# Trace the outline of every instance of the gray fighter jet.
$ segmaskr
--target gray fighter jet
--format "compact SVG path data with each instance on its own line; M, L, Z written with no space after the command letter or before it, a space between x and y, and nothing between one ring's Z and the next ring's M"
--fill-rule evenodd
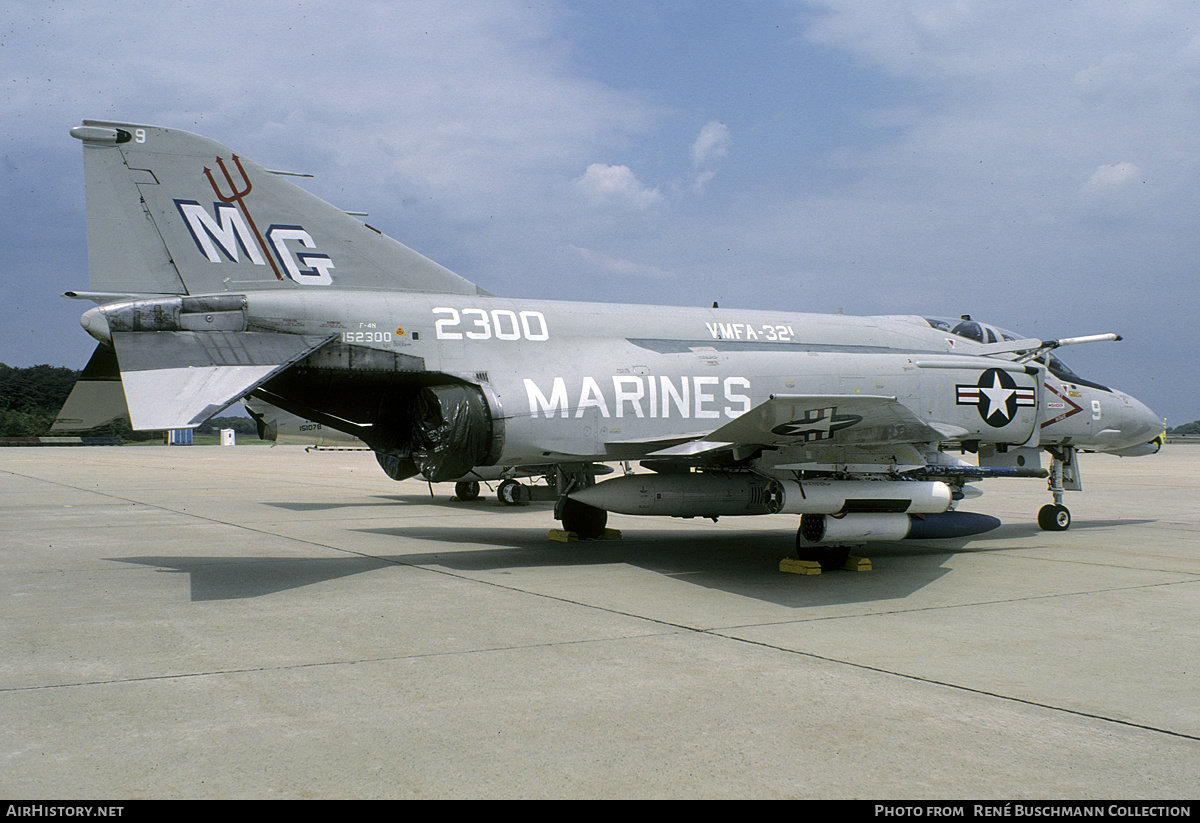
M67 294L96 302L80 321L100 345L57 422L57 430L87 428L128 413L134 429L192 428L245 396L358 438L372 449L389 477L458 480L477 472L508 479L507 502L550 496L565 530L584 538L603 535L608 512L694 518L793 512L800 517L797 545L823 561L865 541L974 535L1000 524L994 517L955 510L958 502L979 492L967 483L990 477L1048 477L1053 500L1037 516L1043 529L1066 529L1071 521L1062 492L1081 487L1077 453L1153 454L1162 443L1163 422L1133 396L1075 374L1053 354L1059 346L1119 338L1112 334L1054 340L1023 338L974 320L892 316L857 317L762 311L569 303L498 298L209 138L167 128L88 120L70 132L83 143L91 290ZM605 462L638 461L644 471L596 482ZM516 482L532 472L548 479L544 486Z

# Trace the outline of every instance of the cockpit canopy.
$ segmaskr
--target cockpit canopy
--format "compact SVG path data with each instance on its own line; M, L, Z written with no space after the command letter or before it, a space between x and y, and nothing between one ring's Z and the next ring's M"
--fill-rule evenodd
M932 328L982 344L988 344L1019 340L1023 337L1010 331L974 320L967 314L958 319L931 317L924 318ZM1112 391L1107 387L1080 377L1053 353L1047 353L1046 360L1048 370L1061 381L1085 385L1107 391Z

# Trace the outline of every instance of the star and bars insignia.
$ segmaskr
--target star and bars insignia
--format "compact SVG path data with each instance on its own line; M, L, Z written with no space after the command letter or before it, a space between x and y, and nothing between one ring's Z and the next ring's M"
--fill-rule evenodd
M780 436L801 438L805 442L817 441L830 439L834 433L854 425L862 420L862 416L849 414L837 415L837 406L806 410L803 417L774 427L771 432Z
M1033 387L1018 387L1012 376L1002 369L988 369L982 373L976 384L956 384L956 405L975 405L982 419L990 426L998 428L1007 425L1015 416L1019 407L1036 407L1036 393Z

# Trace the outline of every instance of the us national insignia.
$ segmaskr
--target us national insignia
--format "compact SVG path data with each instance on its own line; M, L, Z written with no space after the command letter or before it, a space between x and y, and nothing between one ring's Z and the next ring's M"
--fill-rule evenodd
M837 406L807 410L802 418L779 425L772 429L772 433L783 436L802 438L803 442L819 441L829 439L838 431L854 425L863 419L859 415L837 415Z
M982 373L976 384L956 384L956 405L976 405L982 419L990 426L998 428L1007 425L1015 417L1018 407L1032 407L1036 405L1035 388L1019 388L1010 374L1000 369L990 369Z

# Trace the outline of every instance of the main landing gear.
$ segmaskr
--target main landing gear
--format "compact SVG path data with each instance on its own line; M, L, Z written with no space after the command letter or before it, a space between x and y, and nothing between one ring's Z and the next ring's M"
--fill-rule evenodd
M806 542L799 528L796 538L796 553L799 560L819 563L823 571L837 570L845 568L850 556L852 546L840 546L814 545Z
M496 490L497 500L504 505L515 506L528 504L533 498L533 488L522 484L516 480L510 478L500 482ZM461 480L455 483L455 496L459 501L466 502L478 500L481 495L481 487L479 481L469 480Z
M1038 512L1037 520L1041 529L1049 531L1062 531L1069 528L1071 521L1071 513L1062 503L1064 490L1080 490L1081 486L1074 448L1067 446L1059 448L1046 448L1051 457L1048 487L1055 502L1044 506Z
M522 484L514 479L510 478L502 481L497 488L497 498L502 505L512 506L527 505L533 498L531 487Z
M546 484L523 484L512 478L501 481L496 492L499 503L508 506L522 506L534 501L555 501L555 518L562 522L562 533L572 533L575 538L583 540L599 539L611 536L606 529L608 512L572 499L567 495L571 492L594 484L597 473L607 473L606 467L590 464L563 464L549 467L545 475Z
M604 537L607 520L607 511L584 504L570 498L564 497L561 501L561 508L558 514L562 524L563 531L573 533L581 540L592 540Z
M472 501L480 498L480 485L478 481L460 481L455 484L455 495L459 501Z
M572 533L580 540L593 540L605 537L608 511L591 506L568 497L568 493L596 484L596 466L592 464L580 464L578 465L558 465L555 477L555 487L557 495L554 517L562 522L562 532Z

